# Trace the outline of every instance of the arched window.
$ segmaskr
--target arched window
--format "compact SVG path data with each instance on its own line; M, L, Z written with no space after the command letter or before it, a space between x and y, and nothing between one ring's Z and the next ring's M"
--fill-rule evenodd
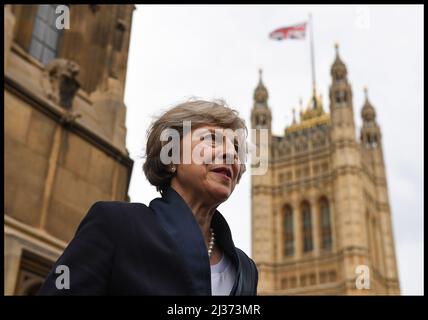
M21 258L17 276L17 281L15 290L14 295L36 295L53 266L53 262L46 259L40 256L36 253L24 249L21 254Z
M34 26L29 50L30 54L38 60L45 64L57 56L58 42L63 30L57 28L55 22L59 14L56 14L56 5L39 5L37 11L34 23Z
M330 213L328 201L325 197L320 200L320 223L321 231L320 229L321 241L321 248L325 250L330 250L332 246L331 227L330 217Z
M285 256L290 256L294 254L294 235L293 218L293 214L292 209L288 204L286 207L285 205L284 220L284 252Z
M366 144L368 148L375 148L377 145L377 139L376 135L369 133L367 135L367 144Z
M339 105L345 103L347 100L347 95L346 91L342 90L338 90L340 91L336 91L335 96L335 102Z
M305 201L302 205L302 225L303 245L303 251L306 252L312 251L313 247L312 234L312 229L311 212L309 203Z

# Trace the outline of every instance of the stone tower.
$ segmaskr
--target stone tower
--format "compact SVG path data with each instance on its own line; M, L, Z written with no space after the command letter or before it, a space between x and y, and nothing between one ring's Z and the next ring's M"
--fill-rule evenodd
M273 246L266 244L275 244L275 238L273 237L272 230L274 222L271 213L274 209L274 199L271 193L266 191L273 183L273 178L272 171L268 165L268 171L263 175L251 175L252 183L251 195L252 207L252 227L253 249L253 258L256 257L259 264L259 288L266 286L272 283L272 273L268 271L271 264L274 259L275 254ZM254 103L251 118L252 128L257 128L256 137L253 137L257 143L257 148L256 153L265 157L268 164L271 156L272 149L271 147L272 141L271 122L272 118L270 109L268 105L268 92L262 80L262 71L259 69L259 82L254 93ZM267 130L268 137L267 141L261 141L260 129Z
M252 113L252 128L269 128L269 138L266 144L269 167L265 175L252 177L252 255L258 266L260 277L258 293L273 295L308 294L399 294L399 287L385 170L381 141L380 130L375 120L375 111L367 98L362 110L363 125L359 140L356 135L351 89L346 66L341 59L336 45L336 57L331 69L332 80L329 92L330 114L324 111L322 97L316 94L315 88L305 110L301 110L299 123L294 116L292 124L285 128L283 137L271 134L271 113L267 103L267 90L261 79L255 91ZM262 149L262 144L257 144L258 150Z
M395 248L392 226L391 213L389 202L385 165L383 157L381 133L380 129L376 121L376 113L374 108L368 100L367 88L365 88L366 99L363 107L361 113L363 124L360 137L360 144L362 161L363 175L364 194L365 210L365 219L367 227L367 237L370 244L369 249L371 267L375 275L374 279L377 285L387 291L395 294L399 293L398 271L396 263Z
M133 5L5 5L4 72L5 162L5 198L4 215L5 247L5 295L30 295L35 293L56 260L73 236L78 225L92 204L99 200L128 200L128 187L133 164L125 144L126 131L125 124L126 108L123 101Z

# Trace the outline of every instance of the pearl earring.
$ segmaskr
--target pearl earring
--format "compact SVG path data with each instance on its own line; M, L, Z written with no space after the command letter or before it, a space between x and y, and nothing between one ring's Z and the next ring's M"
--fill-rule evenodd
M172 168L171 166L171 171L173 174L176 170L176 167L174 166Z

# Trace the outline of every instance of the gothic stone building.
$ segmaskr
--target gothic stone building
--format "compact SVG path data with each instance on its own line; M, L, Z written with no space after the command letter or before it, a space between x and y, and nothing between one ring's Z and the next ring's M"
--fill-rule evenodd
M347 68L339 56L336 45L336 57L331 69L332 82L329 90L330 114L324 111L320 97L314 92L308 108L300 113L300 122L294 122L286 128L283 136L276 136L271 133L271 112L267 102L268 94L261 78L254 94L254 105L252 111L252 127L269 129L269 139L267 143L258 143L258 149L265 152L269 165L266 175L252 175L252 256L258 266L260 278L258 292L265 295L324 294L332 295L353 294L400 294L394 245L391 217L380 130L376 118L375 110L367 98L361 112L363 123L360 134L356 136L352 98L352 90L347 78ZM357 282L369 289L357 289Z
M125 119L124 90L133 5L68 5L69 28L58 28L56 21L64 11L53 5L4 5L4 108L5 176L4 185L5 295L28 295L36 292L53 264L73 236L78 225L92 204L99 200L128 200L127 192L133 163L125 146Z

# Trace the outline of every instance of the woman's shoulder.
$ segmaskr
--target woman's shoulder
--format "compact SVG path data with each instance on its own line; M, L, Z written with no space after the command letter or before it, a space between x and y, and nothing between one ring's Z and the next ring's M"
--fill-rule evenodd
M119 213L140 212L138 213L145 212L150 212L151 210L149 207L142 203L133 202L119 201L97 201L91 206L90 210L101 211L113 213Z
M242 261L243 260L249 263L255 264L255 262L242 250L237 247L235 247L235 249L238 255L240 260Z
M100 224L107 228L115 227L116 230L127 225L136 223L140 221L146 220L153 216L153 212L149 207L142 203L119 201L97 201L89 208L88 212L82 222L82 224L88 221L100 222Z
M100 214L112 216L122 216L126 215L150 213L152 211L149 207L142 203L121 201L98 201L94 203L90 208L88 213Z
M242 284L241 290L243 295L257 295L258 277L258 271L256 263L243 251L240 249L235 247L240 261Z
M244 251L236 247L235 248L237 254L241 263L241 266L246 269L251 273L253 273L257 274L258 272L256 264L253 260L253 259L248 256Z

